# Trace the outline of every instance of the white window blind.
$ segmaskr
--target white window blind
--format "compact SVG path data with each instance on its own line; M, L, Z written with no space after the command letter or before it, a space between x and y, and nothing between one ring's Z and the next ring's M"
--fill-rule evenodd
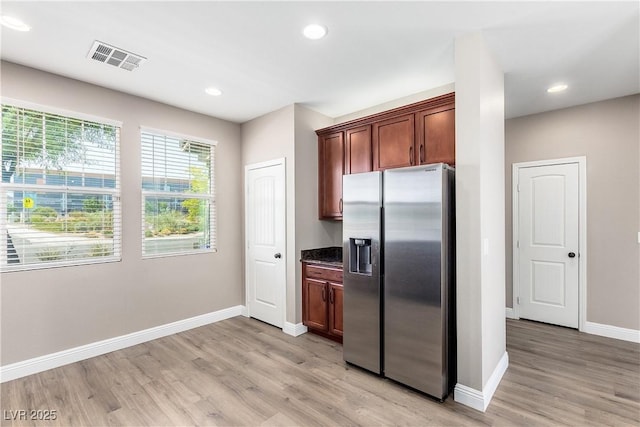
M202 142L159 133L141 130L142 214L142 228L143 256L147 257L216 251L216 214L214 177L215 157L215 144Z
M119 142L120 128L117 126L24 108L14 105L2 104L2 180L0 186L0 268L4 271L116 261L121 257L120 183L119 178Z

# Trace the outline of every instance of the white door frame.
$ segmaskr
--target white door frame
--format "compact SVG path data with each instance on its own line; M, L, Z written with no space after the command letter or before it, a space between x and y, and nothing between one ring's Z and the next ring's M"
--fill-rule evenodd
M249 245L248 232L249 226L248 221L249 217L246 211L249 204L249 199L248 188L249 190L248 175L249 171L251 170L280 165L283 169L284 174L283 178L284 190L283 211L285 214L285 232L283 256L283 261L285 264L285 284L281 291L281 300L283 304L282 311L282 319L283 331L286 324L286 320L287 302L286 298L287 294L287 285L286 281L287 275L287 225L286 208L287 204L286 173L286 158L280 158L267 161L246 165L245 164L244 187L244 247L245 281L245 298L246 316L251 317L249 301L249 284L248 280L249 274L249 263L247 253Z
M579 209L578 228L579 265L578 272L578 284L579 304L578 323L580 331L585 331L587 308L587 225L586 217L587 209L586 156L516 163L512 164L512 220L513 226L512 230L513 276L513 287L512 291L513 297L513 318L520 319L517 301L520 294L519 271L519 253L517 245L519 238L518 234L519 226L518 183L520 168L543 166L549 166L572 163L578 163L578 188Z

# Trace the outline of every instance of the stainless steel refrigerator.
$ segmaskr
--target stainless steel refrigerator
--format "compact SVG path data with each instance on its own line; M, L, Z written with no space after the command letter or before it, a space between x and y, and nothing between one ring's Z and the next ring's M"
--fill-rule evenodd
M343 348L345 361L399 382L440 399L444 399L455 381L454 250L454 170L443 163L343 176L344 325Z

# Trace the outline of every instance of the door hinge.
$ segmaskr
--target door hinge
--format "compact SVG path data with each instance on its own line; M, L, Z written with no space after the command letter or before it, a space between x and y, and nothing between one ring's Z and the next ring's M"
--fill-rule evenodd
M517 240L516 244L516 248L519 248L519 240Z
M518 297L516 297L517 304L520 304L520 298Z
M518 182L517 187L517 192L520 192L520 186Z

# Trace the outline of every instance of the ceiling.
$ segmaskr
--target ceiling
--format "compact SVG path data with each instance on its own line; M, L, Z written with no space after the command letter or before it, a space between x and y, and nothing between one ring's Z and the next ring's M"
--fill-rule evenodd
M10 61L239 123L297 102L333 118L381 103L454 82L454 38L470 32L482 31L505 73L506 117L516 117L640 92L640 2L622 2L304 2L121 1L97 2L2 1L2 14L18 17L33 28L28 33L2 28L0 58ZM149 58L139 69L130 72L86 58L95 39ZM328 27L328 37L313 41L302 37L302 27L309 23L320 23ZM570 86L564 93L548 94L546 88L561 81ZM222 89L223 96L213 97L203 92L210 85Z

